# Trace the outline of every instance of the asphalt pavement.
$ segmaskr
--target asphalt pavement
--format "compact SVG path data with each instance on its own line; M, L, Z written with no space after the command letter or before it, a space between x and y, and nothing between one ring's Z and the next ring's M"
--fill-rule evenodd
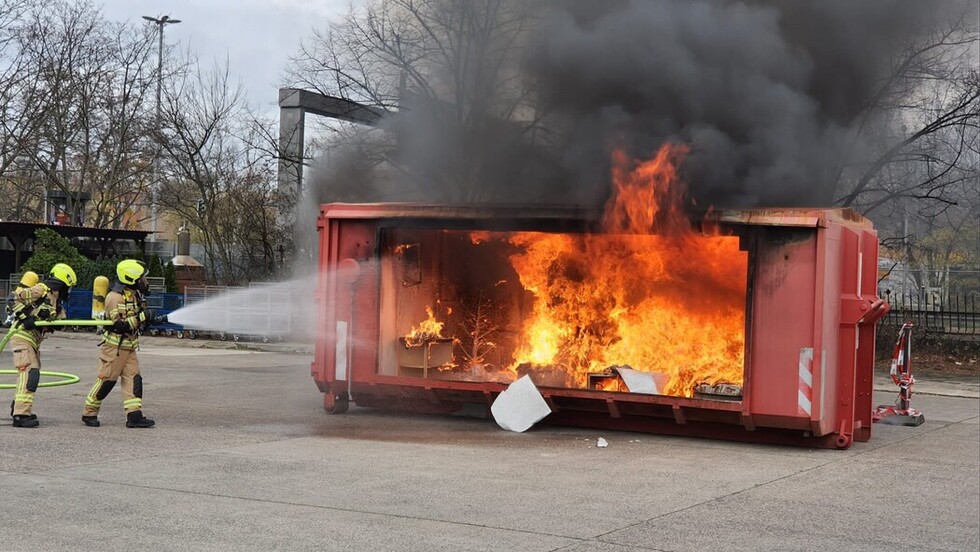
M539 426L524 434L505 433L491 421L467 417L393 414L354 406L344 415L327 415L311 376L308 345L190 341L167 338L146 339L140 355L144 374L145 414L158 422L152 429L127 429L118 388L104 402L100 428L84 427L80 420L84 397L96 374L97 340L92 334L62 334L45 342L42 354L45 369L79 374L80 384L39 389L35 410L42 424L36 429L13 428L5 415L0 421L0 496L5 504L0 526L0 551L120 550L569 551L835 550L976 550L980 537L980 404L975 381L918 382L915 403L928 420L920 427L875 426L872 439L844 451L778 447L630 433ZM882 377L877 402L892 402L895 390ZM14 391L0 389L0 402L7 405ZM595 446L598 436L610 443L605 449ZM10 352L4 351L0 362L10 366Z

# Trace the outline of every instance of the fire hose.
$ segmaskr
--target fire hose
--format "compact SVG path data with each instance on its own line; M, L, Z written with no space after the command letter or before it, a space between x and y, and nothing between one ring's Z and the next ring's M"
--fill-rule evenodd
M80 377L74 374L42 370L39 372L40 376L47 376L61 378L60 380L38 383L38 387L53 387L73 384L80 381ZM19 373L17 370L8 369L0 370L0 374L7 375L15 375ZM16 384L12 384L0 383L0 389L12 389L16 388Z
M100 326L111 326L114 321L104 320L58 320L54 321L37 321L33 324L38 327L73 326L95 327ZM0 352L2 352L10 339L12 338L16 330L20 329L20 324L15 322L10 328L6 335L0 341Z
M35 322L35 327L70 326L108 326L113 324L113 321L103 320L58 320L56 321L39 321ZM51 387L67 385L76 383L81 380L77 375L63 372L45 371L41 370L39 376L48 376L62 379L59 380L39 383L37 387ZM0 342L0 351L1 353L20 325L15 322L10 329ZM0 374L9 375L19 374L17 370L6 370L0 370ZM16 384L0 384L0 389L12 389L16 388Z

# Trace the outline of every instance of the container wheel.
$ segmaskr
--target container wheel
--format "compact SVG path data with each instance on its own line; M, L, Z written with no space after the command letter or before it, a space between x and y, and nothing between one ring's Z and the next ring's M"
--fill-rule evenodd
M349 405L349 401L347 397L342 395L335 395L331 393L324 393L324 408L327 413L332 414L342 414L348 411Z
M227 339L227 334L223 332L222 331L219 335L219 339L222 341L226 341Z
M176 333L176 337L179 339L184 339L185 336L183 331L177 331Z
M198 337L197 336L196 332L192 331L189 331L187 334L189 339L194 340Z
M240 336L236 334L233 334L232 337L233 341L237 343L238 342L240 341Z

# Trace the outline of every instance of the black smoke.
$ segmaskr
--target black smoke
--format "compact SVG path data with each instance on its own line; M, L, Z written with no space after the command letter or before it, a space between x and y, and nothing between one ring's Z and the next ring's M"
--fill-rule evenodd
M464 108L470 114L464 126L452 114L462 107L443 100L418 102L383 121L387 136L373 155L392 162L341 161L328 165L312 178L317 201L417 201L463 203L535 203L601 205L609 195L610 154L617 147L637 159L651 158L665 141L684 142L690 149L683 168L693 201L705 207L799 206L830 205L845 155L861 149L853 130L881 82L934 3L908 0L820 1L633 0L587 1L535 2L526 36L515 42L522 53L510 61L531 101L533 128L501 120L497 111L486 107L500 104L499 90L489 90ZM471 0L443 0L452 7ZM380 178L367 168L382 168Z
M528 55L527 73L535 79L542 103L556 126L566 130L568 138L561 163L574 180L570 190L595 191L599 200L604 190L594 188L607 172L609 148L621 147L636 158L649 158L665 140L689 144L691 151L684 167L692 198L700 204L730 207L821 205L830 204L844 153L855 147L853 125L920 19L923 3L903 1L743 2L672 0L648 1L617 1L601 12L594 4L581 11L578 4L556 4L546 16Z

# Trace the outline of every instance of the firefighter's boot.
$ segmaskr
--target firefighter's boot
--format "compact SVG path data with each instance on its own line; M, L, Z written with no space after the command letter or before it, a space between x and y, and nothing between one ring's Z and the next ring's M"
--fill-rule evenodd
M100 422L96 416L82 416L82 420L85 425L91 427L100 427Z
M126 428L147 428L155 426L155 422L151 419L144 417L141 411L137 410L138 411L129 412L127 415Z
M26 415L17 415L13 417L13 427L31 428L38 427L39 423L36 416Z
M17 417L14 415L15 401L12 400L10 406L10 417L13 419ZM38 419L37 418L36 414L29 414L31 415L22 416L20 417L25 417L34 420ZM26 427L28 426L24 426L22 427ZM33 427L35 426L30 426Z

